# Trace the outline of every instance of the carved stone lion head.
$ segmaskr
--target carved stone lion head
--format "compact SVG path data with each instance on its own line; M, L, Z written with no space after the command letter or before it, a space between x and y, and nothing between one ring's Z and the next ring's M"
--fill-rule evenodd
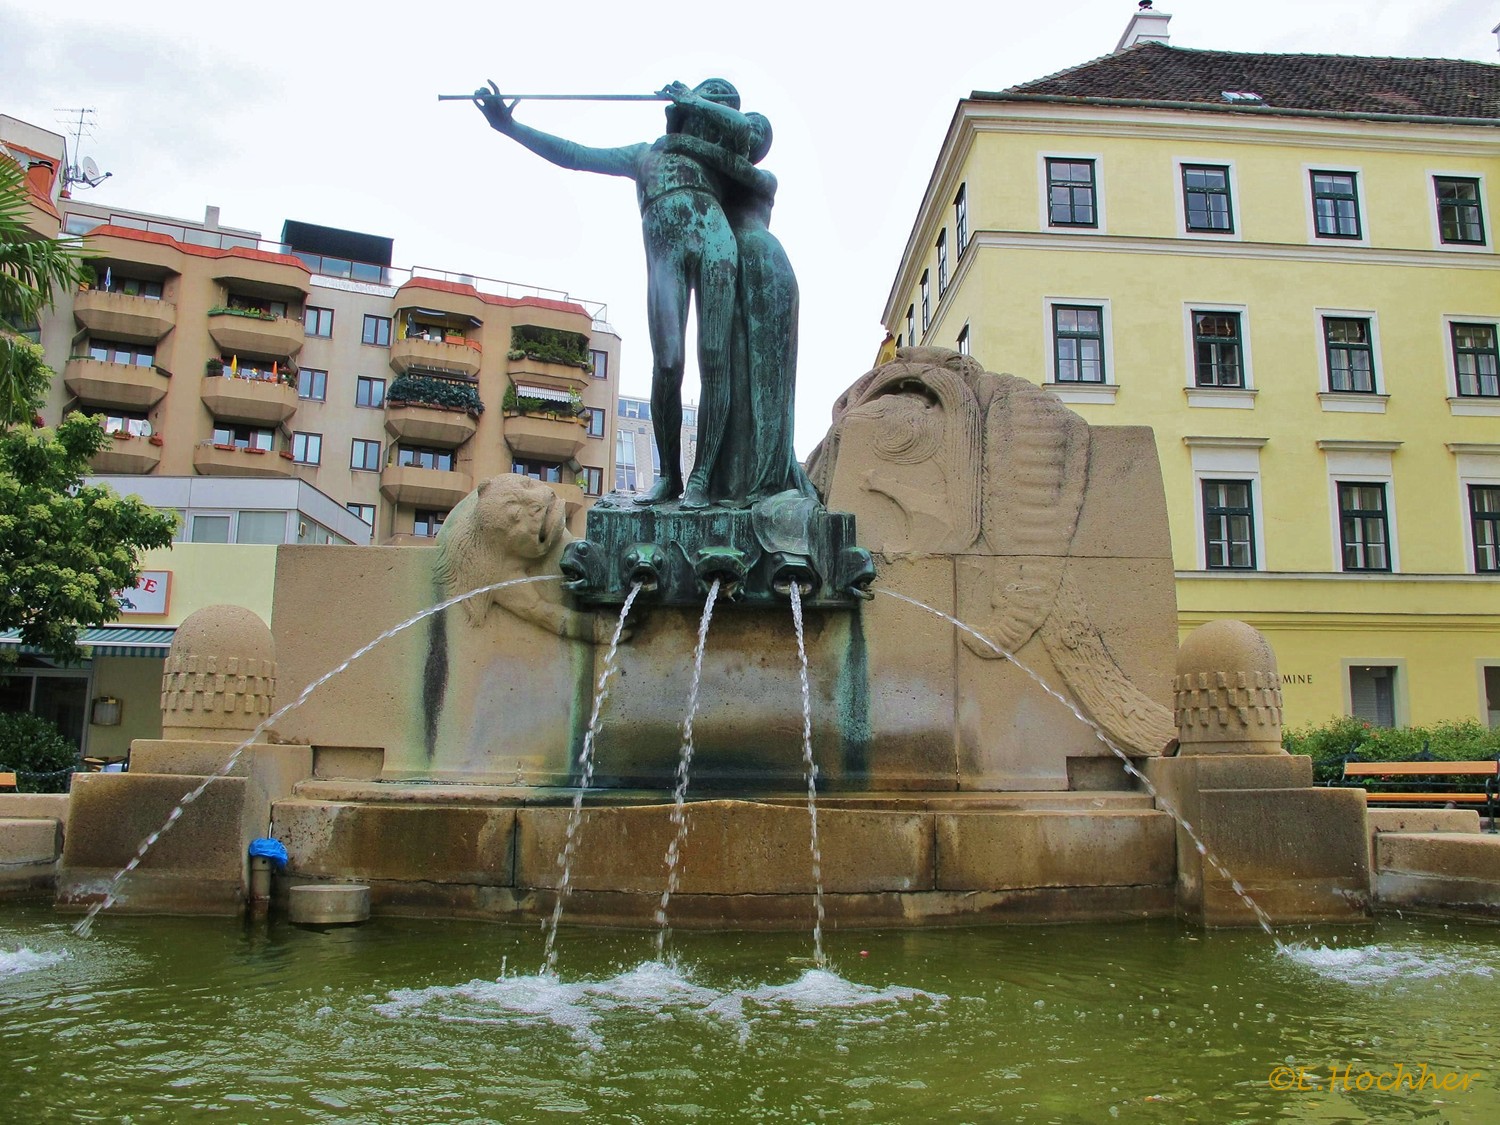
M436 578L449 596L502 581L555 570L563 547L573 538L566 528L564 502L546 483L516 474L503 474L486 480L454 508L438 535ZM495 594L462 603L471 624L484 621Z

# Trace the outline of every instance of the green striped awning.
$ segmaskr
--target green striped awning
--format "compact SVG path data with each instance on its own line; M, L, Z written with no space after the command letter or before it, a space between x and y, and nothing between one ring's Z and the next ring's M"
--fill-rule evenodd
M139 657L165 659L176 628L168 627L148 627L104 626L81 629L78 643L95 657L104 656ZM0 645L19 645L19 633L15 630L0 632ZM34 655L37 650L29 646L21 645L21 653Z

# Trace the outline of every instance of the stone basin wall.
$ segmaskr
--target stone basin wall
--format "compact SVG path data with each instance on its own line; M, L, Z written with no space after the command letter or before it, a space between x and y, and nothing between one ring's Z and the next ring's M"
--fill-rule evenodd
M876 555L879 589L895 590L959 617L1008 648L1134 756L1152 756L1172 737L1171 685L1176 639L1175 597L1161 475L1149 429L1090 427L1046 391L951 353L912 350L860 380L840 401L833 429L810 466L830 508L854 513L860 541ZM1095 733L1015 667L925 610L880 595L856 611L809 612L807 626L814 750L825 787L832 790L1034 790L1123 787L1123 777ZM477 615L453 609L382 644L278 724L280 736L324 746L381 748L387 780L445 780L542 785L570 782L606 646L557 632L607 634L611 621L591 626L549 585L551 603L517 610L502 601ZM791 612L751 612L725 604L714 617L704 661L693 776L694 789L748 792L783 790L802 782L800 693ZM279 549L272 627L281 663L280 701L285 702L379 633L453 592L454 580L431 548L284 547ZM669 788L676 765L697 625L695 611L646 606L621 651L597 746L597 785ZM472 499L444 528L445 540L460 522L474 542L510 541L485 503ZM490 576L529 572L500 551Z

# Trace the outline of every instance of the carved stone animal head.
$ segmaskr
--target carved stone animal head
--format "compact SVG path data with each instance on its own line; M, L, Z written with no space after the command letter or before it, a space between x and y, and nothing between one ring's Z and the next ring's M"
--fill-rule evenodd
M573 538L566 528L564 503L547 484L518 474L504 474L485 481L454 508L438 535L436 579L448 596L511 579L556 571L561 550ZM480 624L502 591L496 591L462 603L470 624Z

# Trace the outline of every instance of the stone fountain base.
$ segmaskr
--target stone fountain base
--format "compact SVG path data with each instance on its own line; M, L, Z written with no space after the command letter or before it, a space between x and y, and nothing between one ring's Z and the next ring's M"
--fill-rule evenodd
M820 798L818 810L825 906L831 926L884 926L995 921L1100 921L1169 916L1176 912L1174 823L1143 794L1130 792L952 793L847 794ZM311 881L357 880L370 886L374 912L518 920L551 913L573 793L558 789L308 781L273 806L274 834L288 846L289 862L283 887ZM801 928L811 924L813 905L808 813L803 794L690 802L680 884L671 904L671 922L684 927ZM674 833L670 802L651 792L592 793L583 814L566 917L575 923L651 925L666 880L663 857Z

